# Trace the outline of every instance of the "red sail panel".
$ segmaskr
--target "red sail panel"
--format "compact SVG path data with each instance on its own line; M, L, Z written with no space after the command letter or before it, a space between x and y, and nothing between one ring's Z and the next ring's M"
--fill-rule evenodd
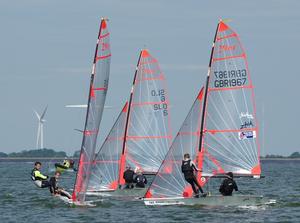
M203 87L199 93L199 94L189 112L179 131L174 140L159 170L147 192L145 196L147 198L154 198L177 197L190 197L192 194L192 190L190 186L184 178L184 176L181 170L181 166L184 154L189 153L193 161L199 166L200 159L199 158L199 143L202 114L203 98Z
M255 107L253 85L250 76L246 55L238 36L228 25L221 21L218 26L212 56L207 89L203 134L201 150L204 156L203 161L203 169L206 174L222 174L229 171L240 175L261 175L259 155L258 130Z
M129 115L128 119L126 135L126 142L124 145L123 160L125 161L121 167L120 177L125 165L131 166L133 169L138 168L145 172L153 173L157 172L168 150L171 138L171 134L169 112L169 99L164 76L160 68L157 60L146 50L142 50L140 56L138 63L131 95ZM122 176L119 180L122 185Z
M109 78L110 64L111 51L110 50L110 34L107 28L107 21L103 18L101 22L97 41L93 65L92 70L90 86L90 92L88 101L88 105L82 143L78 169L72 197L73 201L80 202L84 202L85 198L86 190L87 190L90 177L92 163L94 159L98 133L107 92Z

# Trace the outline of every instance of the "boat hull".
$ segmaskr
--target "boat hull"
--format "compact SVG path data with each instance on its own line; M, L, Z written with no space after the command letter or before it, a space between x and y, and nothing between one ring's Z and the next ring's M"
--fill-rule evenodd
M126 189L108 190L93 191L89 191L88 190L87 195L98 196L109 197L113 197L126 198L124 197L133 198L140 198L144 196L148 188L135 188L131 189Z
M194 198L175 197L173 198L145 198L144 201L145 205L150 206L156 206L179 205L190 205L211 206L256 206L274 203L277 201L271 200L262 196L246 195L223 196L221 195L211 195L206 197Z

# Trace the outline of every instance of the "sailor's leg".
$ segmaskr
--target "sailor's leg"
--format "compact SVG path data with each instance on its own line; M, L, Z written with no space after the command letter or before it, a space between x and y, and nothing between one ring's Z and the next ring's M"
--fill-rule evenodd
M191 179L186 179L186 180L192 187L192 189L195 195L196 194L199 192L196 190L195 184L193 178L189 178Z
M60 190L60 195L63 196L68 197L70 200L72 197L68 192L64 190Z
M45 180L44 180L42 181L41 182L41 188L46 188L50 186L49 182Z
M42 188L42 181L38 180L35 180L34 183L37 187Z
M198 188L201 193L204 193L196 177L194 175L193 180L195 184L196 184Z

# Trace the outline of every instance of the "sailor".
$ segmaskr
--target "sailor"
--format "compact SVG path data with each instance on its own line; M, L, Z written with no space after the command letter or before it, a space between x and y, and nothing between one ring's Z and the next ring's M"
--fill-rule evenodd
M136 187L139 188L145 188L145 184L147 184L147 179L143 174L142 170L138 169L135 177L134 180L136 184Z
M126 169L123 174L123 178L125 181L125 189L131 189L135 186L133 184L134 182L134 174L135 174L133 170L132 170L130 166L127 166Z
M233 174L232 172L228 172L226 175L226 180L225 178L220 186L219 191L223 196L231 196L233 191L233 190L238 191L238 188L236 183L233 179Z
M184 159L182 160L182 164L181 169L184 175L185 180L191 185L194 193L194 195L197 199L199 196L199 191L201 192L202 196L206 196L205 195L194 173L194 171L200 171L196 166L192 160L191 161L190 156L187 152L187 154L184 154ZM196 185L198 187L198 191L196 188Z
M54 196L64 196L70 199L73 197L66 191L62 188L60 188L58 187L58 183L57 183L59 178L61 174L59 171L56 171L53 178L52 176L49 181L50 186L49 184L50 193Z
M66 158L63 162L63 166L67 169L70 168L70 161L67 159Z
M40 171L42 165L41 162L37 162L39 161L35 162L34 167L34 168L31 172L31 178L34 182L35 185L40 188L45 188L49 186L49 182L47 181L48 177L47 175L43 175Z

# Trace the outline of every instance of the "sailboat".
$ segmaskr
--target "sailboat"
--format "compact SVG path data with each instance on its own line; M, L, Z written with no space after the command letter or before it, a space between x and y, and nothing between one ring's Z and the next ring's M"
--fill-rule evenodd
M250 77L246 55L238 36L228 25L221 20L217 26L212 47L205 87L201 89L196 99L169 150L168 154L144 197L144 204L149 205L254 205L270 202L262 196L250 195L240 195L226 196L209 194L205 197L194 198L191 187L185 180L181 171L182 158L185 153L189 153L191 158L202 172L197 173L198 182L203 186L209 181L216 177L224 177L225 172L233 172L235 177L247 177L260 178L261 172L258 132L258 123L256 117L253 84Z
M83 135L81 149L78 166L78 170L74 186L72 197L72 202L79 205L84 205L85 203L86 192L89 182L92 163L94 159L98 133L107 92L109 79L111 51L110 50L110 34L107 27L107 19L102 18L100 25L94 57L91 76L87 110L84 131L82 131Z
M171 135L169 115L169 100L165 82L165 78L159 67L158 62L145 48L140 53L136 69L128 103L127 102L112 129L104 142L95 159L91 174L91 182L89 188L89 194L96 194L100 191L100 195L119 196L137 196L141 197L146 192L146 188L126 190L121 189L125 183L123 176L126 166L130 166L133 170L137 169L141 170L144 174L155 174L158 170L168 150L172 137Z

